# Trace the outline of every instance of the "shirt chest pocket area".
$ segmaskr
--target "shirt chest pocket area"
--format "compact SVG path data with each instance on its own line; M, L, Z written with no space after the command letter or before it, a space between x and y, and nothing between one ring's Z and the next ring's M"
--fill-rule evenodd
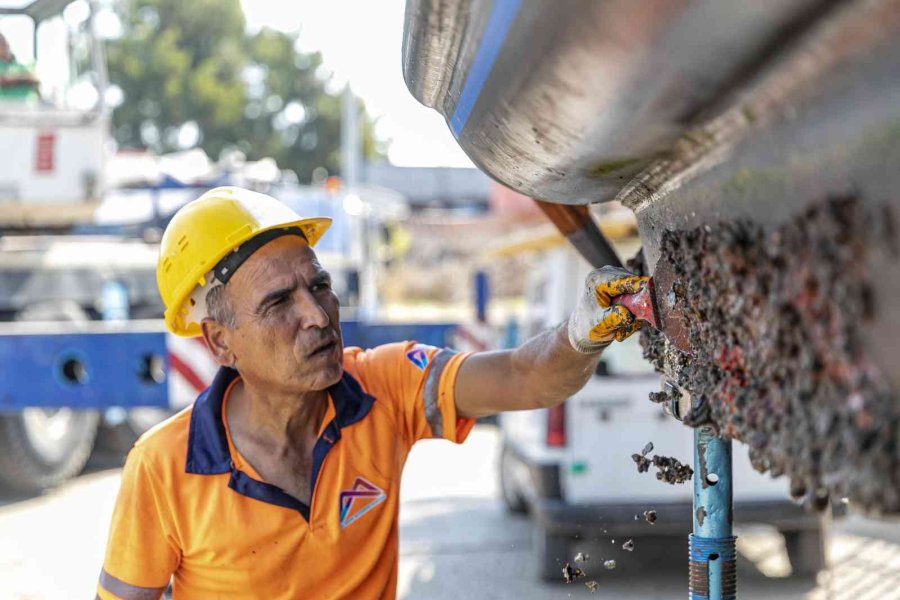
M319 518L314 528L321 528L340 533L341 537L350 532L364 532L373 533L372 528L380 528L382 523L392 519L384 519L385 511L395 512L399 487L400 463L391 448L369 446L344 436L339 443L340 450L336 447L331 451L338 456L328 456L326 464L334 457L336 464L325 465L325 473L320 474L321 481L317 485L314 510Z

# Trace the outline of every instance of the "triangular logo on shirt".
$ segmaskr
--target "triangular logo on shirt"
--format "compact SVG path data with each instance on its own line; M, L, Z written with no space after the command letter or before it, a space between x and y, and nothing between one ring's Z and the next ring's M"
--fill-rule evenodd
M433 347L420 344L416 344L406 355L407 359L420 370L424 371L424 370L428 363L428 356L427 351Z
M351 489L341 491L339 496L340 512L340 525L343 529L386 499L385 492L361 476L357 476Z

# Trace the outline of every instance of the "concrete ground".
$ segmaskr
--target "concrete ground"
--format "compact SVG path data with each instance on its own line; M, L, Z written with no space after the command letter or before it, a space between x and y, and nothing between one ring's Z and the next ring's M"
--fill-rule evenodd
M400 583L397 597L407 599L451 600L490 598L542 599L592 597L584 584L540 583L533 573L530 551L530 525L527 518L506 515L498 495L495 473L499 440L495 428L480 425L462 447L443 442L420 442L409 459L402 489ZM91 598L102 560L108 523L119 481L119 469L95 465L94 471L38 498L0 497L0 597L4 600ZM765 528L739 531L739 597L743 599L873 600L900 599L900 525L851 517L834 524L829 539L831 569L815 580L791 577L781 538ZM600 585L594 597L624 599L683 599L687 596L685 538L665 540L636 538L636 551L619 561L616 570L605 570L589 562L585 569ZM605 554L607 539L586 550L598 559Z

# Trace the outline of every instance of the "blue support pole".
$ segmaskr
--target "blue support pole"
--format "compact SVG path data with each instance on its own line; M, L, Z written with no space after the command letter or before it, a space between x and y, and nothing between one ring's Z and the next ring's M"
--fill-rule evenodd
M475 273L474 279L476 314L476 318L479 323L487 323L487 313L489 298L489 284L487 272L480 270Z
M690 588L689 599L694 600L736 600L737 594L735 538L732 534L733 514L731 442L717 437L709 426L694 429L694 468L693 533L690 537Z

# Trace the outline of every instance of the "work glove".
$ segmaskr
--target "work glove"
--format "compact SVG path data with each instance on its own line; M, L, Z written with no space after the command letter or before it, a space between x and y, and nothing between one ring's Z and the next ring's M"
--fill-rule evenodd
M613 340L622 341L640 328L641 324L625 306L612 304L612 300L615 296L638 293L646 286L649 278L634 275L618 267L606 266L590 272L586 278L584 290L574 311L568 320L568 335L571 346L578 351L584 353L598 352L610 344Z

